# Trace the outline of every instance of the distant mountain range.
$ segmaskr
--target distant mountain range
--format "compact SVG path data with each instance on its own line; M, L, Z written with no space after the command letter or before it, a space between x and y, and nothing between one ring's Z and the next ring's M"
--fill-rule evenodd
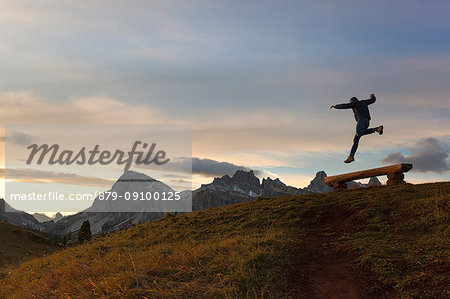
M254 200L258 197L274 197L313 193L324 193L333 190L323 182L327 174L323 171L319 171L307 187L303 188L296 188L285 184L278 179L267 178L260 181L252 171L237 170L232 177L227 175L214 179L212 183L202 185L199 189L192 191L188 190L182 192L182 196L192 195L192 209L195 211ZM107 232L124 228L140 223L164 218L164 213L146 212L105 212L112 210L97 198L91 207L77 214L65 217L58 213L53 219L41 214L30 215L24 212L4 213L5 207L1 208L7 204L1 199L0 204L0 219L19 225L41 231L56 238L61 238L70 231L75 239L82 222L89 219L92 233ZM134 192L151 191L168 191L172 190L169 186L144 174L133 171L127 171L113 185L109 191L121 194L130 190ZM371 178L368 185L354 182L348 182L348 188L359 188L371 185L382 185L377 178ZM134 183L123 183L131 181Z
M4 199L0 199L0 220L1 220L23 227L35 230L41 230L42 228L39 222L36 218L29 214L22 211L15 210L4 201Z
M52 221L56 222L64 218L64 217L61 213L57 212L53 217L49 217L46 215L42 213L35 213L31 215L37 220L42 223L43 222Z

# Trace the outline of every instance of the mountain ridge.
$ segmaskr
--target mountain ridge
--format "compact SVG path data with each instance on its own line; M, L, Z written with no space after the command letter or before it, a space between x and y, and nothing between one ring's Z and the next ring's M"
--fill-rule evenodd
M221 177L214 178L211 183L202 185L197 189L192 191L188 190L181 192L182 196L192 196L192 210L194 211L250 201L260 197L274 197L316 193L326 193L333 189L325 184L324 179L327 175L324 171L319 171L307 187L303 188L298 188L286 185L278 178L272 179L268 177L261 180L256 176L253 170L237 170L233 176L225 175ZM96 199L91 207L79 213L64 217L56 221L39 222L32 216L23 212L13 213L0 214L0 218L25 227L30 227L60 240L71 231L74 240L82 223L86 220L90 220L92 233L106 232L121 229L141 223L164 218L164 213L126 212L119 207L116 212L111 212L110 202L100 201ZM134 191L173 191L169 186L143 173L130 170L123 173L116 182L112 185L110 190L119 194L127 192L132 185ZM347 188L366 187L362 184L350 182Z

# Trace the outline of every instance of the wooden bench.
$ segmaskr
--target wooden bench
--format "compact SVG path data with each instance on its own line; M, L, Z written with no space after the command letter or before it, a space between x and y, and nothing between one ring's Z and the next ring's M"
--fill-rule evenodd
M397 164L393 165L360 171L344 174L326 177L324 180L327 185L335 189L346 189L347 187L346 182L383 175L387 175L388 180L386 185L392 185L405 184L403 172L407 172L413 168L413 164Z

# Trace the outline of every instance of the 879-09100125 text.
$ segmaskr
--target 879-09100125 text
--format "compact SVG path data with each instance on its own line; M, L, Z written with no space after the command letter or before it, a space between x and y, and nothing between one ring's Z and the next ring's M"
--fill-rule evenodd
M176 191L162 192L125 192L123 195L116 192L110 192L109 191L100 193L98 198L101 200L115 200L119 199L132 200L154 200L156 201L161 200L163 201L180 200L180 192Z
M181 199L180 192L176 191L162 192L127 192L120 194L117 192L108 191L104 192L84 193L74 193L66 194L58 192L52 192L41 193L36 192L28 193L10 193L10 200L15 201L61 201L68 200L75 201L73 200L82 201L92 201L97 198L103 201L127 200L128 201L143 201L147 200L162 201L177 201Z

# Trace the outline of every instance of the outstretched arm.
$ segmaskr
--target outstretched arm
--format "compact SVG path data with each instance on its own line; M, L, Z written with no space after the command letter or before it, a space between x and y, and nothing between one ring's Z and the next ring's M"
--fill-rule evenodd
M331 109L333 108L338 109L349 109L354 107L354 103L350 102L352 103L347 103L334 105L329 108Z
M374 94L371 94L370 97L371 98L363 101L368 105L373 104L376 100L376 98Z

